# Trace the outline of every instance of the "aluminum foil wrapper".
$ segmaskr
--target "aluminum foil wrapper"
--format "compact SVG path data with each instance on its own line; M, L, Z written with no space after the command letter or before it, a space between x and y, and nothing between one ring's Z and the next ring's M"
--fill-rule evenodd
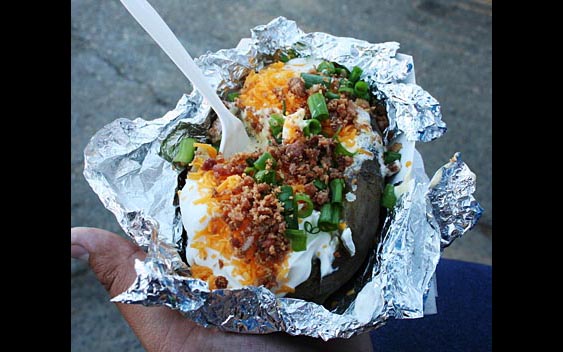
M430 203L428 218L435 228L439 230L441 235L441 244L442 248L448 247L456 238L460 237L477 223L482 214L483 210L480 205L472 195L475 191L475 184L476 176L461 159L461 153L456 153L452 158L449 163L440 169L433 177L428 195ZM463 216L452 216L455 214L463 214Z
M233 290L210 290L206 282L190 277L188 268L179 255L182 224L178 206L174 202L178 173L170 163L175 147L180 139L187 135L203 141L210 126L212 113L197 91L181 97L175 108L162 117L149 121L139 118L132 120L121 118L107 125L94 135L85 150L85 177L106 208L114 214L124 231L149 253L145 260L135 262L136 280L127 291L113 298L114 302L171 307L203 326L215 326L222 330L243 333L265 333L284 331L292 335L305 335L324 339L347 338L380 326L389 318L416 318L424 315L435 270L442 249L471 228L479 219L482 209L472 196L475 186L475 177L459 157L447 164L430 182L425 173L422 159L415 149L411 170L403 181L403 192L394 210L385 221L379 244L370 256L369 263L357 277L358 293L351 301L344 300L331 310L314 303L292 298L278 298L264 287L249 287ZM267 24L252 29L252 39L243 39L237 47L203 55L196 61L215 88L221 93L241 86L246 74L267 64L277 50L285 51L292 49L302 56L309 55L334 61L351 68L356 65L363 69L363 77L387 105L390 128L383 133L405 138L409 141L428 141L438 137L446 131L437 101L414 83L412 58L398 55L399 44L395 42L376 44L350 38L337 37L324 33L303 33L293 21L280 17Z

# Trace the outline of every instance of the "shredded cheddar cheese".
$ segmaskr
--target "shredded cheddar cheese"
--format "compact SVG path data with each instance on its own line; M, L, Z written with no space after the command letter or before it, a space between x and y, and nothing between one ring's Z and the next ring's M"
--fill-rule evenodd
M289 91L288 81L294 77L298 77L299 73L292 70L284 69L284 63L277 62L261 70L259 73L251 72L246 79L239 98L240 105L246 107L252 107L256 111L266 108L275 108L282 109L283 100L285 100L286 109L286 113L290 114L294 112L299 108L305 106L306 102L306 98L298 96ZM251 119L254 115L250 114Z
M349 124L342 128L339 133L338 137L341 143L345 146L349 148L354 147L356 143L356 136L358 135L358 131L357 130L353 124Z
M238 186L242 179L240 175L231 175L220 183L215 178L211 170L187 174L191 178L197 180L202 197L194 201L194 204L203 204L207 205L209 220L206 227L195 234L190 246L198 251L198 256L205 260L208 256L208 250L211 249L216 251L233 266L232 275L240 279L240 283L245 286L251 285L258 286L263 278L267 273L267 268L259 264L254 258L256 249L252 247L246 251L244 258L237 257L231 242L232 237L243 241L241 232L250 225L250 221L245 219L237 231L233 231L220 215L219 204L222 191L230 190ZM278 293L294 292L294 288L284 285L288 280L289 270L288 257L283 262L274 266L278 287L271 288L273 292ZM197 265L192 265L192 277L206 281L211 289L216 289L215 277L211 269L205 266ZM204 216L199 223L204 222L208 217ZM211 258L216 258L217 254L212 254Z
M217 150L211 145L210 144L198 143L194 143L194 147L199 148L200 148L206 151L210 158L216 158L217 154Z

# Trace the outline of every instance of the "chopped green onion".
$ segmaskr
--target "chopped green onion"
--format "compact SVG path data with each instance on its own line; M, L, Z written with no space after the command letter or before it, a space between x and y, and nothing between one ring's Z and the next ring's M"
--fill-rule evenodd
M329 116L327 107L324 96L319 92L318 92L309 96L307 100L308 106L311 113L312 118L321 121L328 119Z
M253 167L254 163L256 160L253 158L249 158L251 157L247 158L246 157L245 161L247 165L247 166L252 167Z
M332 179L330 183L330 191L332 196L331 199L332 203L336 203L341 204L342 202L342 197L344 186L344 180L342 179Z
M256 171L257 170L253 167L246 167L244 170L244 172L245 174L250 175L254 174Z
M341 79L339 81L338 87L345 87L354 88L354 83L345 78Z
M317 67L317 71L321 72L324 74L331 74L335 73L335 67L333 63L326 61L322 61Z
M325 93L326 97L330 100L335 99L339 99L340 97L340 95L329 91Z
M349 87L343 86L342 86L338 88L338 92L341 93L347 93L351 95L354 95L355 93L354 89Z
M180 142L178 147L177 152L172 162L176 166L180 167L184 167L188 165L192 161L194 157L195 150L194 143L197 141L193 138L183 138Z
M355 155L355 153L353 153L347 150L341 143L337 143L336 145L335 152L336 155L340 155L351 156L351 157Z
M296 212L297 207L295 203L295 200L293 196L293 188L288 185L281 186L281 191L279 195L278 194L278 199L282 202L284 209L283 214L284 212L284 217L286 224L287 229L298 229L298 224Z
M297 55L297 54L294 49L290 49L286 52L288 53L281 52L279 56L280 61L284 62L285 63L291 59L295 58Z
M346 77L348 76L350 72L346 67L341 65L337 63L335 63L335 73L336 73L341 76ZM344 75L341 74L344 73Z
M295 200L298 204L300 203L304 203L304 204L302 208L298 210L297 215L301 218L305 218L311 215L313 211L314 206L312 201L308 195L303 193L297 193L295 196Z
M255 173L254 178L256 182L261 183L274 184L275 182L275 175L276 175L275 171L271 170L259 170Z
M338 226L339 219L335 223L333 219L337 217L339 218L340 214L339 206L337 204L325 203L321 208L320 216L318 222L318 227L323 231L327 232L336 230Z
M307 238L307 236L303 230L295 229L287 229L285 235L291 240L292 250L297 252L298 251L302 251L306 250Z
M369 88L369 86L365 81L361 80L355 83L357 84L354 85L354 89L359 92L363 93L368 92Z
M240 96L240 92L229 92L227 95L227 99L229 102L233 102L237 99L236 98Z
M359 80L360 77L363 71L360 67L356 66L354 66L349 76L349 80L354 83Z
M272 161L272 168L274 168L278 165L276 161L269 152L265 152L258 158L254 164L254 167L258 170L265 170L266 168L267 160L271 159Z
M339 136L338 136L341 130L342 130L342 126L339 126L335 132L334 133L332 137L335 141L339 142Z
M316 234L320 232L320 228L313 226L309 221L305 221L304 223L304 227L305 231L312 234Z
M315 135L319 134L322 130L322 128L320 122L316 119L310 119L305 121L305 125L303 129L304 135L306 136Z
M397 152L391 151L386 151L383 156L384 158L384 163L387 164L394 162L392 161L400 160L401 158L401 154Z
M284 215L284 217L286 224L286 228L289 229L298 229L298 223L297 216L293 213L288 213Z
M293 193L293 189L291 186L287 185L284 185L280 187L281 190L279 196L278 194L278 199L283 202L287 201L288 200L292 197Z
M315 179L313 182L313 184L317 189L322 190L326 189L327 187L327 185L323 182L318 179Z
M359 81L354 84L354 92L357 97L365 100L369 100L369 87L368 83L362 80Z
M381 205L389 209L392 209L395 205L397 201L397 198L394 191L395 187L391 184L387 184L383 190L383 194L381 200Z
M342 76L342 72L346 72L347 73L343 68L336 67L335 70L335 74L341 76Z
M300 75L303 79L305 83L305 86L307 89L312 87L313 85L318 84L323 84L328 88L332 79L331 77L324 76L311 74L307 73L301 73Z
M272 136L277 140L283 129L284 119L282 115L280 114L272 114L271 116L270 114L269 124Z
M338 228L340 221L342 207L341 205L336 203L332 203L331 205L332 209L332 214L331 223L334 227Z

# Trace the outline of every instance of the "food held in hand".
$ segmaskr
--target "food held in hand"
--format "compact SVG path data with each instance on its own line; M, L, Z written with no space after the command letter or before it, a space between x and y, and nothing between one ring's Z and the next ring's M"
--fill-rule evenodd
M264 286L279 296L295 297L321 302L351 278L363 263L368 253L376 244L383 190L383 179L390 172L387 166L401 158L397 148L384 154L380 130L386 127L385 112L361 76L361 69L355 67L350 70L332 62L307 58L290 58L286 56L257 72L250 72L240 90L226 95L229 107L244 123L253 143L247 151L225 159L216 149L220 132L215 123L205 144L186 137L180 142L174 163L178 166L188 168L183 188L178 192L183 224L186 234L185 256L193 277L206 281L211 289L233 289L251 285Z

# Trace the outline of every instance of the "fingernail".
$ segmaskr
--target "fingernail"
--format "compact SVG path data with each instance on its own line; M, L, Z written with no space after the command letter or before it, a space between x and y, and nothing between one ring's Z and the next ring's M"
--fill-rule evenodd
M89 253L88 252L83 246L74 244L71 244L71 257L80 260L84 261L88 261L89 257Z

